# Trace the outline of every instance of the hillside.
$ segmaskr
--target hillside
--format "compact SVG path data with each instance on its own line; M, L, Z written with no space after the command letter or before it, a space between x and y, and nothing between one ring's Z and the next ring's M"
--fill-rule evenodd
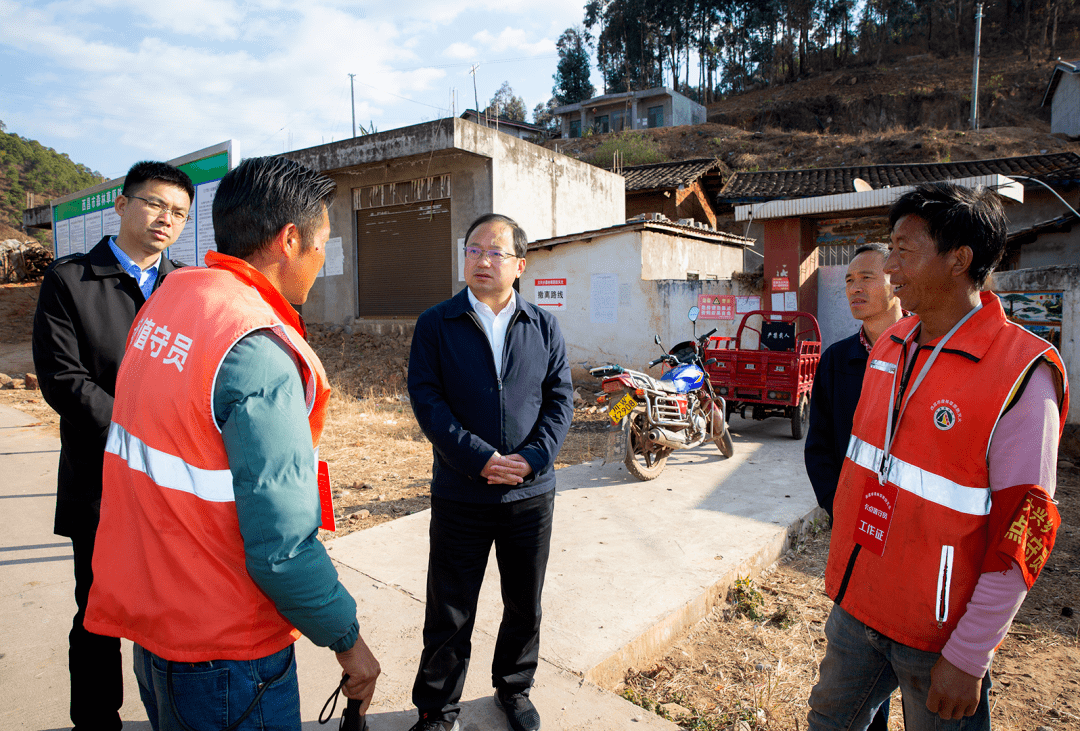
M1080 151L1080 142L1050 134L1049 110L1038 107L1055 63L1026 61L1022 53L982 58L980 66L980 131L967 129L971 83L971 57L940 59L925 53L879 66L842 70L791 83L741 94L709 106L707 124L600 135L580 139L548 141L547 147L610 168L612 147L653 152L654 161L713 156L725 164L725 172L984 159L1065 151ZM634 155L624 151L624 165L635 165Z
M5 125L0 121L0 221L16 229L21 227L23 211L27 205L27 192L49 199L93 185L103 179L101 175L85 166L74 162L65 154L44 146L38 142L6 131ZM52 242L47 232L36 232L36 236L44 242Z

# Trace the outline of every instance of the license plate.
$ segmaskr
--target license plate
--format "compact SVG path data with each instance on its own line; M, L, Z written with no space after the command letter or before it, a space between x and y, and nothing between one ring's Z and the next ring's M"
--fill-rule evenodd
M624 417L631 413L637 407L637 400L629 393L625 393L621 399L609 408L608 414L614 425L620 423Z

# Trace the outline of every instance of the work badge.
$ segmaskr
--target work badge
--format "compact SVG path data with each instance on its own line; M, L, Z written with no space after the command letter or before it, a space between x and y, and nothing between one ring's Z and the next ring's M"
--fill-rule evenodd
M898 487L890 483L878 484L876 480L867 485L855 523L854 541L879 557L883 555L898 496Z

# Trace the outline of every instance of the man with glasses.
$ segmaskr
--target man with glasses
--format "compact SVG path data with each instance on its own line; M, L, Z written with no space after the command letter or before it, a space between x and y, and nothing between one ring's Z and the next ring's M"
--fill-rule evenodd
M70 715L75 728L108 731L122 727L119 712L123 698L120 640L88 633L82 626L92 577L91 562L99 517L104 449L112 413L116 378L129 328L146 299L178 265L161 254L182 232L194 199L194 185L184 172L163 162L139 162L130 169L114 207L120 218L120 234L104 237L93 249L56 260L44 276L34 321L33 357L44 399L60 416L61 447L54 532L73 540L76 611L69 639Z
M504 610L491 666L496 703L506 714L510 731L539 731L541 718L528 697L538 663L541 597L549 551L555 488L554 462L572 419L572 386L564 342L556 318L521 298L513 286L525 269L526 235L518 224L504 215L486 214L467 229L465 255L466 290L420 315L413 336L408 377L409 396L418 422L434 447L424 647L412 695L420 716L412 731L458 731L461 693L469 662L477 602L492 543L496 548Z

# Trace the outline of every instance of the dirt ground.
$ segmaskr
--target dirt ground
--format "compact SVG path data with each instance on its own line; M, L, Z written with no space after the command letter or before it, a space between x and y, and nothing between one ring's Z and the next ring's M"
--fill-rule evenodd
M671 649L664 659L647 668L628 670L621 693L638 704L673 719L686 729L740 731L739 721L745 721L748 729L789 730L806 729L806 702L826 646L824 627L832 603L823 591L830 532L823 525L817 527L774 566L755 579L733 589L724 608L718 608ZM1057 493L1062 524L1053 553L1021 609L993 664L992 726L999 731L1027 731L1080 728L1080 526L1080 471L1074 466L1059 470ZM898 692L891 706L889 729L904 729Z

